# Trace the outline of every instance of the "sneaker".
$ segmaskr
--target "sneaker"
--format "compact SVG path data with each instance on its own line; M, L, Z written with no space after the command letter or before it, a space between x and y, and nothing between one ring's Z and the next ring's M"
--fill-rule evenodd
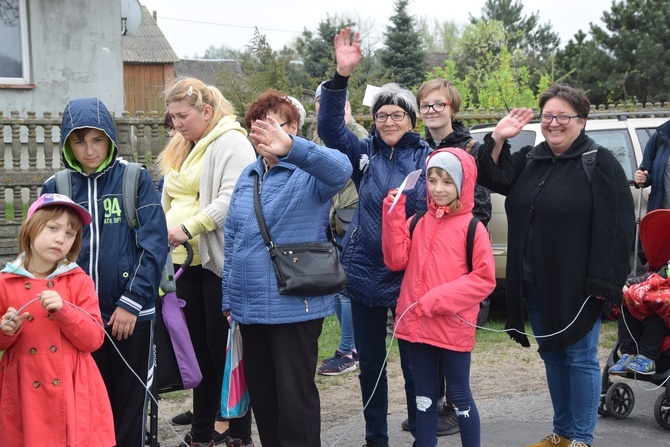
M334 376L343 374L349 372L356 370L356 365L352 357L346 356L341 357L337 357L333 359L329 362L325 364L318 368L318 373L322 375L329 376Z
M401 424L401 429L404 431L409 431L409 428L408 419L405 419Z
M352 352L352 356L355 362L358 362L359 360L359 358L358 353L356 349L353 349Z
M655 374L655 361L648 358L640 354L636 356L634 360L626 367L627 371L639 374L646 375L650 375Z
M215 447L214 441L213 440L208 442L198 442L193 440L193 434L189 431L185 436L181 445L180 443L181 446L185 445L189 447Z
M568 447L591 447L591 446L583 442L579 441L575 441L573 440L569 445Z
M459 425L458 418L452 405L445 404L438 412L437 436L442 436L454 434L459 432Z
M252 442L248 444L244 444L242 440L238 438L233 438L227 437L225 441L225 446L228 447L254 447L254 443Z
M185 412L177 415L171 419L172 424L179 425L189 425L191 424L193 415L191 411L190 410Z
M612 366L609 370L609 374L621 375L625 375L627 372L627 368L630 363L635 359L635 356L628 354L623 354L617 363Z
M327 358L322 361L322 365L324 365L332 362L339 358L344 357L347 355L342 351L338 349L332 357Z
M373 441L367 441L365 445L361 446L364 447L389 447L387 446L383 446Z
M541 439L539 443L526 445L526 447L550 447L555 446L566 447L570 447L571 443L569 439L563 437L552 433L552 434Z

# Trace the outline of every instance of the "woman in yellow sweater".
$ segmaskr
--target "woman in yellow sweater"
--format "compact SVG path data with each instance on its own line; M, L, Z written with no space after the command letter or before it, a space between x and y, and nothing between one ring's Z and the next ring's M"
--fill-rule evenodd
M191 430L184 440L191 446L213 446L214 419L219 407L224 364L228 324L221 311L221 278L223 266L223 227L232 193L238 177L244 168L255 160L255 152L246 137L246 132L236 120L234 107L217 89L193 78L178 79L165 93L166 104L177 133L157 160L165 179L162 196L162 201L168 224L168 242L173 248L173 262L178 265L185 260L185 250L179 245L188 240L195 252L191 267L177 280L177 295L186 300L185 315L203 379L193 392L193 414ZM253 446L251 439L251 416L249 412L244 418L230 420L230 438L226 442L226 446Z

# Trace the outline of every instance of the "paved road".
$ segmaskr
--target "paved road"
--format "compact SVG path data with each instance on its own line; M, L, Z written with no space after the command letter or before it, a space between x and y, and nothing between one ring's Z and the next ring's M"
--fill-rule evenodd
M477 401L481 417L482 429L482 447L522 447L529 443L536 442L551 432L552 409L548 393L542 393L516 398L507 398L503 400L490 399ZM655 386L651 383L626 380L633 390L635 398L635 406L630 416L626 419L618 420L611 417L599 418L594 435L595 439L594 447L616 447L629 446L654 447L670 446L670 430L665 430L656 423L653 408L657 397L662 393L661 389L649 391L640 388L648 389ZM322 446L358 447L364 444L364 429L361 416L353 416L350 425L322 432ZM410 434L401 430L400 425L406 415L401 412L389 414L390 447L411 447L413 439ZM461 446L458 434L439 438L438 446ZM350 426L350 430L340 441L334 444L337 439Z

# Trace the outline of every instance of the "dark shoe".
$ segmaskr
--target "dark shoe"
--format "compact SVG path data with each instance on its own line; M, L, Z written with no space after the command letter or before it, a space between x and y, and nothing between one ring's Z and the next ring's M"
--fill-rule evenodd
M219 433L219 432L215 430L217 429L213 430L213 440L216 445L223 443L229 435L230 429L226 429L223 433Z
M335 376L347 373L356 370L356 364L351 356L343 355L339 356L337 355L333 358L329 359L327 363L323 364L318 368L317 372L322 375L329 376Z
M387 446L383 446L373 441L367 441L365 445L361 446L364 447L389 447Z
M252 442L248 444L245 445L241 439L237 438L233 438L227 437L225 441L225 447L254 447L254 443Z
M404 431L409 431L408 419L405 419L401 424L401 429Z
M185 436L183 442L181 446L185 445L189 447L215 447L214 441L213 440L208 442L201 442L193 441L193 434L189 431Z
M193 413L190 410L189 411L179 414L172 418L171 423L177 425L190 425L192 422Z
M442 436L454 434L459 432L459 427L458 418L452 405L445 404L442 408L438 413L437 436Z

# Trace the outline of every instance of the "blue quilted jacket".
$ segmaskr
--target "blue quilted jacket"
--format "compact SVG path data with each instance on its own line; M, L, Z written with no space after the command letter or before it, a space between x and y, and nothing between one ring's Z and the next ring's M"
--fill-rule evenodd
M225 243L224 267L222 282L223 297L222 310L230 310L233 320L243 324L281 324L307 321L334 314L333 295L304 297L280 295L269 253L264 244L256 218L253 199L254 171L260 175L259 181L261 207L272 239L277 244L302 242L325 241L327 220L323 214L324 206L329 207L332 197L343 188L351 174L351 166L345 155L295 136L293 146L289 153L263 176L264 168L262 157L247 167L240 176L234 190L224 227Z
M427 155L433 151L416 133L407 132L393 148L383 142L375 129L369 138L361 140L344 125L344 107L346 100L346 89L330 90L323 85L318 120L318 132L326 146L336 148L348 156L353 168L352 178L359 193L359 202L343 243L344 248L341 259L350 283L346 290L350 298L368 306L395 306L399 294L403 272L392 272L384 265L381 241L382 202L388 191L399 186L410 172L424 168ZM403 193L407 195L406 216L411 216L426 208L425 172L422 173L414 188Z

